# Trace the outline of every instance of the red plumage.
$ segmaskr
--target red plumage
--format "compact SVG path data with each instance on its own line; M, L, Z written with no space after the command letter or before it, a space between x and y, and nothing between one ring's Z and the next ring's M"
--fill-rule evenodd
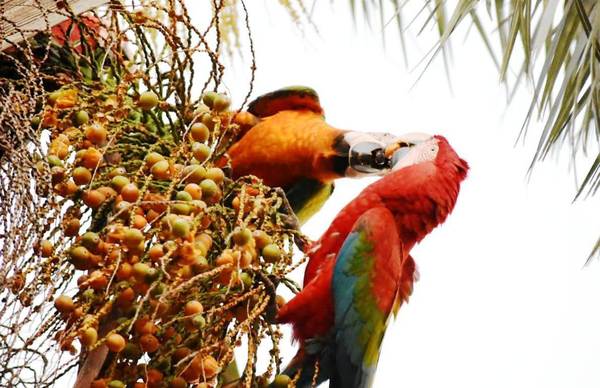
M435 159L414 164L399 169L387 175L369 186L355 199L340 211L330 226L309 252L310 259L306 269L304 280L304 289L279 310L278 318L281 323L293 323L295 337L301 340L325 335L333 325L332 277L336 258L342 245L348 236L358 218L370 209L377 208L387 208L393 215L393 221L380 220L383 223L394 222L403 251L402 256L403 273L395 290L379 290L384 293L395 292L408 295L412 287L412 281L415 268L413 261L409 254L413 246L422 239L438 225L444 221L453 208L457 198L461 181L465 178L468 170L468 164L457 155L443 136L435 136L438 148ZM380 241L382 245L390 241Z

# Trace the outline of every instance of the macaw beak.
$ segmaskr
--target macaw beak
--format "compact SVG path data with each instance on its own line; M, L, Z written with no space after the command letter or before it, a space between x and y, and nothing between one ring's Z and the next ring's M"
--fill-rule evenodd
M433 137L429 134L417 133L412 133L401 136L396 136L386 133L364 133L352 132L345 135L345 139L350 146L349 155L349 167L345 175L349 177L353 177L373 175L383 175L390 171L395 164L404 156L407 154L411 147Z
M398 137L388 143L384 150L384 154L386 158L390 159L390 163L392 167L394 166L403 158L408 154L411 148L432 138L432 135L424 133L410 133Z

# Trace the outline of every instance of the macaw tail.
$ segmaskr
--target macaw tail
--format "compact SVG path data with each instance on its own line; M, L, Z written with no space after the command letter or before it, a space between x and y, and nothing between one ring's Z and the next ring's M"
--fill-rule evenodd
M315 387L331 378L331 374L333 366L333 355L330 349L318 346L319 350L317 352L313 352L310 345L306 346L302 346L294 357L282 373L293 379L299 376L295 386L298 388L306 388Z

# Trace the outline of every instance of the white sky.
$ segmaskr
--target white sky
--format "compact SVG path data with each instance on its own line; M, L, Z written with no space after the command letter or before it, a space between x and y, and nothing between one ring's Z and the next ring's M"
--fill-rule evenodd
M442 65L437 61L412 91L418 72L405 69L401 58L394 24L389 27L387 49L383 49L379 32L353 26L346 2L318 2L314 17L320 36L306 26L304 34L291 24L288 15L274 2L248 1L258 63L254 96L288 85L309 85L318 91L329 122L339 128L400 133L419 131L443 134L472 168L454 212L445 223L413 250L421 275L409 304L403 307L396 321L389 326L374 387L545 387L600 387L600 308L600 266L597 262L583 269L584 261L600 230L598 198L570 204L576 189L565 158L539 165L528 183L525 175L535 144L536 125L526 145L513 146L529 103L529 94L525 88L508 109L494 66L476 37L463 42L466 29L460 30L454 42L454 64L451 69L454 92L449 91ZM337 212L369 182L363 181L340 181L334 196L320 215L306 226L305 233L317 239ZM247 64L236 63L225 79L235 101L240 103L248 81ZM426 30L418 42L408 34L411 67L430 49L432 31ZM286 351L287 360L293 353L291 344Z

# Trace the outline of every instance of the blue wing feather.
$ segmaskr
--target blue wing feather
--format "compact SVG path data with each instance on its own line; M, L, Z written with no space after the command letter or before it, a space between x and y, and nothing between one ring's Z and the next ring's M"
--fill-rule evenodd
M384 301L391 306L384 311L378 307L373 287L379 286L373 284L376 271L387 267L383 261L398 260L398 265L391 265L390 268L398 268L398 271L385 278L390 288L397 289L400 278L399 249L393 249L393 242L399 243L391 214L388 210L378 208L366 212L356 223L353 230L348 236L338 254L334 270L332 290L334 299L335 327L335 357L336 371L331 379L331 387L357 388L370 386L374 377L380 346L396 292L391 292L391 301ZM377 241L390 249L376 249ZM381 221L387 221L385 227L381 226ZM383 244L383 239L387 240L387 244Z

